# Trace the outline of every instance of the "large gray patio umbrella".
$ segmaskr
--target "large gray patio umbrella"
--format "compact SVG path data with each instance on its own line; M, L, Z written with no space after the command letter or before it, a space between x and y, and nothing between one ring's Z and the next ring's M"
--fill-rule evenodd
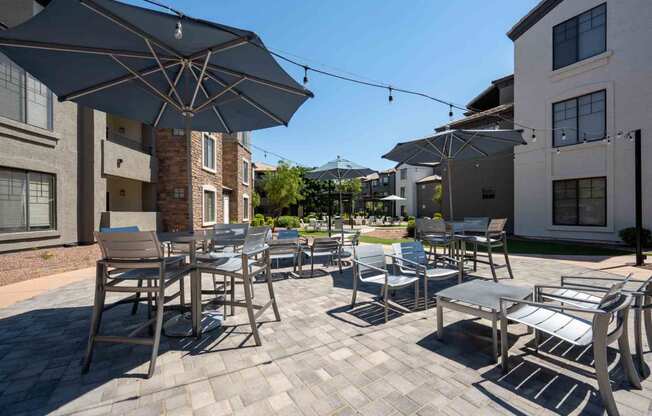
M337 156L336 160L331 161L313 170L308 172L305 176L309 179L325 181L329 181L329 209L328 213L329 219L329 237L331 234L331 194L330 181L336 180L340 183L343 180L358 178L366 176L375 172L372 170L343 158ZM340 218L342 218L343 212L342 197L341 186L339 192L339 202Z
M406 198L401 197L396 195L390 195L380 199L382 201L392 201L393 211L393 217L396 212L395 207L396 209L396 201L406 201Z
M287 124L295 112L312 93L295 82L278 64L255 33L179 14L168 14L109 0L53 0L45 9L23 24L0 33L0 50L12 60L49 87L58 97L59 101L71 101L109 113L139 120L156 127L185 129L188 155L188 174L191 168L190 148L191 129L227 133L260 129ZM190 225L192 227L192 183L189 173L188 190Z
M398 144L389 152L381 157L397 162L416 165L435 162L446 163L448 171L449 206L451 220L453 220L453 203L451 182L451 160L475 160L513 150L514 146L527 144L522 137L522 130L446 130L423 138Z

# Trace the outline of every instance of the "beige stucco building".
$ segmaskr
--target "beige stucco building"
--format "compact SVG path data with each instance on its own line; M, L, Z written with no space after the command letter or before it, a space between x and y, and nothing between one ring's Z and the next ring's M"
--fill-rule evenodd
M652 1L641 0L544 0L515 26L507 35L514 41L515 92L515 121L536 130L526 129L524 136L530 143L526 146L518 146L515 151L515 233L524 236L566 239L609 241L619 240L618 230L634 225L634 144L626 136L631 129L643 129L643 209L644 227L652 227L652 169L649 165L652 155L650 143L652 131L652 47Z

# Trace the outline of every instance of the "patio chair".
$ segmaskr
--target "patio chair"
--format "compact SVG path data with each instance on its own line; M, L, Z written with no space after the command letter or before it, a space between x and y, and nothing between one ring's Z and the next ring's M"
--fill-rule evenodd
M310 277L314 277L314 259L317 257L329 257L329 264L332 264L336 257L340 274L342 273L341 250L341 244L336 238L328 237L323 237L321 238L315 238L312 243L312 245L304 246L300 255L304 255L310 258L311 270ZM299 265L301 275L303 262L301 258Z
M576 346L593 347L594 367L603 404L610 416L619 415L610 384L607 354L608 346L617 341L619 346L620 362L631 385L637 389L641 389L640 381L634 366L629 346L627 318L633 296L622 291L625 281L612 285L600 298L598 303L588 307L569 306L568 304L555 304L540 301L544 298L543 287L535 287L535 301L528 301L509 298L501 298L501 351L503 372L508 372L508 346L507 325L509 321L520 323L535 330L535 348L538 348L540 331ZM567 314L571 312L592 316L590 320Z
M402 275L423 276L425 310L428 309L428 283L432 280L438 281L445 280L458 276L460 284L462 276L461 276L458 269L445 267L440 267L435 263L429 263L427 257L426 253L421 242L415 241L416 242L393 243L392 246L394 251L393 262Z
M81 371L85 373L89 370L94 347L96 342L148 345L152 347L148 378L154 373L163 322L163 314L165 304L181 296L181 290L170 296L166 296L165 292L168 287L177 282L183 285L183 277L191 273L191 268L185 261L169 263L164 256L164 251L155 232L121 232L99 233L95 232L95 236L102 253L102 259L97 263L95 295L87 348ZM135 300L140 293L146 293L148 298L148 320L131 330L127 336L99 335L103 312L118 305ZM107 292L132 293L135 295L106 306L105 301ZM148 328L153 328L151 338L136 336ZM129 284L137 281L147 281L146 287ZM151 317L152 296L155 302L155 318Z
M542 294L544 299L556 300L561 303L579 307L595 307L600 301L600 296L609 289L603 285L624 282L630 284L630 289L625 286L622 291L633 296L634 326L635 350L640 376L644 376L648 373L643 354L643 325L645 325L648 346L652 352L652 275L647 279L633 279L631 273L626 276L594 276L588 273L580 276L561 276L560 286L539 286L552 292Z
M414 285L415 295L415 304L418 299L418 287L419 280L418 276L400 275L394 273L390 273L387 268L386 257L394 257L385 253L382 244L367 245L359 246L354 250L353 269L353 289L351 307L355 308L358 286L358 282L381 286L381 296L383 297L384 313L384 321L388 322L388 315L389 305L388 303L390 290L400 289L407 286Z
M437 248L442 247L444 259L451 256L453 242L452 235L447 229L446 223L443 220L437 219L426 218L417 218L415 222L415 241L420 241L428 243L430 246L430 253L433 257L435 262L437 262L438 256Z
M200 272L230 277L231 295L230 301L225 299L222 303L230 306L233 314L233 307L241 307L246 308L249 322L256 346L260 346L261 342L256 321L268 307L272 306L276 321L281 321L274 293L271 272L271 261L269 253L269 247L266 240L270 227L250 227L247 233L241 252L238 256L214 261L198 261L197 267ZM265 274L270 300L264 305L257 305L253 303L252 279L259 274ZM243 302L235 300L235 291L236 279L242 284L245 298Z
M280 230L277 235L277 239L268 242L270 255L272 263L276 260L276 267L280 268L280 261L286 259L291 259L293 264L293 271L296 272L297 264L297 260L299 256L300 249L299 234L298 230Z
M473 248L474 270L477 270L477 262L489 264L492 274L493 279L497 282L497 278L496 269L505 267L507 268L510 279L514 278L509 258L507 247L507 236L504 229L508 219L504 218L502 219L491 219L484 234L480 236L471 236L465 241L473 243ZM505 260L505 265L496 265L493 260L493 250L497 248L502 248ZM479 247L483 247L486 249L488 261L484 261L478 260L477 253Z

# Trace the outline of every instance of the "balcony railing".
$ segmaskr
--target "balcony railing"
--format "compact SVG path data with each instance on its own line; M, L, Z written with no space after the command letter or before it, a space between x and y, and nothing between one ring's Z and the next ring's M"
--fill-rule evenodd
M107 131L107 135L106 140L115 143L146 154L151 155L152 153L152 146L144 145L143 143L119 134L111 131Z

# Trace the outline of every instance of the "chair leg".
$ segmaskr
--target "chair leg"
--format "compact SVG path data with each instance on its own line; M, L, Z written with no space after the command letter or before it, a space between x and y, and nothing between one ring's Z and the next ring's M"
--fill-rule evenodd
M358 286L357 280L358 280L355 275L355 271L354 273L353 280L353 290L351 304L351 308L353 308L355 307L357 292L357 284Z
M497 282L497 277L495 267L493 260L491 245L492 244L488 244L487 247L487 251L489 263L493 278L494 281Z
M478 247L477 243L474 243L473 250L473 271L476 272L477 272L477 254L478 250L477 249Z
M603 405L607 411L608 415L613 416L619 415L616 403L613 394L609 378L607 354L607 345L597 345L594 342L594 364L599 388L599 392L601 396Z
M95 337L99 331L104 307L105 294L104 291L103 282L104 266L99 264L96 267L96 284L94 302L92 313L88 342L85 356L82 367L82 373L87 373L89 369L95 342Z
M250 291L249 276L245 273L243 277L243 284L245 296L245 300L248 317L254 339L256 345L259 346L261 345L261 341L259 335L254 313L252 301L252 297Z
M385 323L389 322L388 321L388 304L389 290L387 286L385 286L384 289L384 315Z
M425 276L424 278L424 298L425 310L427 310L429 306L428 289L428 280Z
M643 354L643 345L642 328L643 324L642 319L643 312L641 308L643 299L639 296L637 296L635 301L635 305L633 309L634 315L634 327L635 349L636 359L641 377L645 377L646 373L646 367Z
M509 344L507 332L508 328L508 321L505 317L501 317L500 322L500 336L501 358L501 364L502 370L505 375L509 370L508 354Z
M310 276L311 278L314 277L314 256L311 256L311 271Z
M266 273L268 290L270 299L274 313L276 321L280 321L281 320L274 292L273 285L273 281L269 259L268 261Z
M235 301L235 278L231 276L230 283L230 294L231 302L230 315L233 316L235 315L235 309L234 305ZM225 278L226 280L226 275Z
M414 302L414 310L417 310L418 306L419 292L419 280L416 280L414 286L415 293Z
M510 262L508 253L506 235L503 235L503 250L506 264L510 278L510 279L514 279L514 278Z
M652 352L652 296L645 296L645 301L643 305L645 308L643 313L645 326L645 330L647 338L648 346Z
M150 362L147 378L151 378L154 373L157 356L159 347L163 321L164 302L165 304L164 295L164 285L162 282L158 291L157 290L156 301L156 319L154 337Z
M180 303L181 307L184 307L185 305L185 289L184 285L185 281L185 277L181 277L183 278L179 279L179 284L180 288L179 289L180 299Z
M630 383L633 387L637 389L641 389L641 385L640 380L636 371L632 357L631 352L629 345L628 326L626 321L623 325L623 330L621 335L618 340L619 349L621 357L621 362L624 371Z
M135 299L132 308L131 314L134 315L137 313L138 308L140 301L141 294L138 291L135 295ZM142 288L142 279L139 279L137 285L138 288Z

